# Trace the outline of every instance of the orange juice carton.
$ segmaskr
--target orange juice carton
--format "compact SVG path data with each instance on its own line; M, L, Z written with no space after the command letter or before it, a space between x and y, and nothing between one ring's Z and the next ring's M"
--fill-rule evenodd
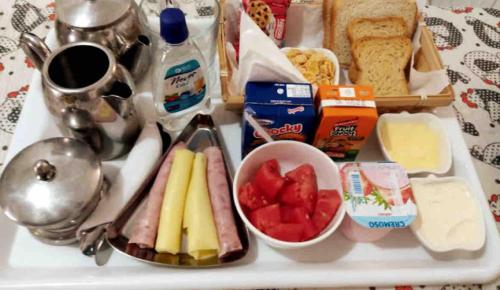
M324 85L319 87L318 93L315 102L318 109L319 117L319 122L314 139L313 145L323 151L332 158L336 160L349 161L353 161L372 131L375 127L378 116L374 99L371 87L366 86L346 85Z

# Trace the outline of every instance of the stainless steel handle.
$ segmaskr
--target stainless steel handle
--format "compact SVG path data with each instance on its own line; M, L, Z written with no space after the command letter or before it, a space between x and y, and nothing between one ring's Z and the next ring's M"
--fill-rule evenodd
M31 59L38 70L42 70L43 64L52 52L50 50L43 40L34 34L27 32L23 32L20 36L19 40L19 44L27 56Z
M86 232L82 235L80 242L80 249L83 254L87 256L91 256L95 255L98 249L97 245L99 240L101 239L104 234L105 236L105 231L107 224L103 225L101 225Z
M80 243L80 249L83 254L87 256L94 256L94 258L96 265L101 266L105 265L108 261L112 253L112 249L109 245L106 240L106 228L109 224L103 224L85 233L82 237Z

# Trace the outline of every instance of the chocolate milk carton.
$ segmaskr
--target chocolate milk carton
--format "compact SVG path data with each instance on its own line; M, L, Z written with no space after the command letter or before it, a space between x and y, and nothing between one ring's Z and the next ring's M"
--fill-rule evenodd
M245 96L244 111L252 115L274 140L294 140L304 142L311 142L314 133L315 119L315 111L313 97L312 88L309 84L287 83L259 82L248 82L246 86ZM243 157L258 146L266 142L243 117L242 132L242 155Z

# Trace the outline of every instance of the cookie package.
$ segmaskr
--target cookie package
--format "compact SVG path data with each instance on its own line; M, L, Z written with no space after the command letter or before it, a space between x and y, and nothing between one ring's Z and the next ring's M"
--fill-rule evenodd
M267 34L276 44L278 47L282 47L285 36L286 26L286 17L287 11L290 5L291 0L243 0L244 11L250 16L263 32Z

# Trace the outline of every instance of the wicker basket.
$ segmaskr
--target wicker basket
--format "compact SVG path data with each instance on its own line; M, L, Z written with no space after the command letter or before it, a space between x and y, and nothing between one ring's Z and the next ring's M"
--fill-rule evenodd
M452 86L448 85L440 94L424 96L414 95L388 96L383 96L375 97L377 107L382 111L395 111L403 109L413 111L431 107L446 106L453 102L454 96ZM233 95L229 94L228 87L229 81L232 77L232 73L228 64L225 45L224 24L224 0L221 0L221 7L222 15L219 30L218 49L220 64L220 70L221 90L226 109L233 110L242 110L244 99L243 95ZM425 26L422 31L421 40L421 48L415 58L415 67L421 72L443 69L443 66L438 51L433 41L431 32Z

